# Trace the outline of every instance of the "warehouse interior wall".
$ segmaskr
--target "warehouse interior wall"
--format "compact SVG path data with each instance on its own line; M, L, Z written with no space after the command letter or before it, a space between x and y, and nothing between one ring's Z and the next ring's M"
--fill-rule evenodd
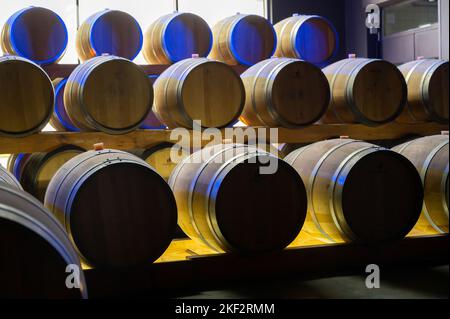
M365 27L365 9L368 4L376 4L385 5L398 2L398 0L345 0L345 22L346 42L345 46L348 53L354 53L358 56L365 57L369 55L368 49L367 30ZM449 0L439 0L440 34L440 58L448 60L449 56Z

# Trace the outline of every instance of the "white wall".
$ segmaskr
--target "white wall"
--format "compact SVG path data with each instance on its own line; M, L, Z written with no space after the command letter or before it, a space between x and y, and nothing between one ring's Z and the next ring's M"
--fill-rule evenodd
M178 0L179 6L179 11L190 12L198 15L205 19L205 20L211 27L224 18L234 15L239 12L244 14L256 14L261 16L265 16L264 7L264 0L187 0Z

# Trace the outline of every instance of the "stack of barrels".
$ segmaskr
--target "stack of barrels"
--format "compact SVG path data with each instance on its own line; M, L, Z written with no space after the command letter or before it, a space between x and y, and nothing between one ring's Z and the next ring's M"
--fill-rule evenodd
M155 261L163 254L176 234L183 234L215 251L248 255L273 253L284 249L302 232L326 242L356 242L368 245L378 245L402 239L415 227L425 232L448 233L449 170L448 157L448 134L414 140L390 149L350 138L331 139L292 149L284 145L284 161L270 153L271 145L261 148L248 145L227 143L206 147L194 153L177 145L164 143L126 152L97 146L89 152L75 145L65 145L39 153L10 155L7 171L0 167L0 253L11 262L0 264L0 273L6 296L88 297L81 264L102 269L138 267ZM312 124L359 124L376 127L393 121L412 124L427 121L448 124L448 61L422 59L398 67L384 60L350 57L334 63L340 41L331 22L321 16L295 15L273 25L258 15L238 14L221 20L211 29L201 17L190 13L172 13L159 18L143 33L137 21L127 13L109 9L91 15L77 31L76 48L81 62L67 78L50 79L41 66L60 61L67 44L67 31L60 17L48 9L32 7L16 12L3 27L1 46L6 55L0 58L0 135L23 137L40 131L48 122L59 131L100 131L110 134L125 134L139 128L227 128L239 120L248 126L299 129ZM155 80L132 61L141 50L148 63L169 65ZM76 270L74 289L67 289L66 271L68 266ZM237 75L235 65L245 65L246 72Z

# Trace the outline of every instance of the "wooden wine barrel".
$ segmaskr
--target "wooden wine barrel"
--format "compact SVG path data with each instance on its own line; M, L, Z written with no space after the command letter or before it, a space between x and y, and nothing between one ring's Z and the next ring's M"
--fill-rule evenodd
M447 61L432 59L423 59L404 64L399 67L405 78L408 88L408 101L407 106L397 120L406 123L414 123L428 121L432 121L444 124L448 124L449 120L449 62Z
M0 42L3 52L13 55L17 55L33 61L38 64L42 65L55 63L63 57L68 43L68 31L61 17L54 12L45 8L31 6L18 11L9 18L3 27Z
M18 154L12 154L8 157L7 166L7 170L19 181L20 181L23 170L26 163L31 154L24 153L20 153Z
M236 14L236 15L226 18L218 22L213 28L213 45L209 58L223 62L230 65L235 65L239 64L251 66L263 60L270 58L274 53L276 46L276 33L271 23L266 19L258 15Z
M147 149L140 149L129 151L133 154L137 156L142 159L158 172L167 182L172 172L179 163L190 155L182 148L178 145L171 143L165 142L156 145Z
M286 156L284 160L295 168L305 182L308 195L308 214L303 230L312 236L333 242L361 242L369 244L374 244L402 239L413 228L419 217L423 198L423 190L419 175L411 162L404 157L397 153L365 142L348 139L335 139L315 143L297 150Z
M142 129L165 129L166 127L165 125L161 123L153 111L151 109L146 118L142 123L140 127ZM148 77L150 80L153 87L153 83L157 80L158 75L149 75Z
M2 285L0 292L0 298L87 298L86 284L79 258L66 233L60 224L41 203L30 195L23 191L5 184L0 183L0 261L0 281ZM79 289L75 287L71 289L66 286L66 282L70 284L79 283ZM78 266L79 274L77 281L73 279L76 273L72 270ZM66 267L71 264L71 268ZM67 277L72 274L72 278Z
M67 82L67 78L57 78L52 81L54 88L55 94L55 98L54 109L51 117L49 123L55 130L60 131L67 131L76 132L80 130L73 124L68 115L65 108L64 101L64 95L65 87Z
M251 146L236 144L209 146L187 158L175 168L169 180L177 202L179 217L178 223L185 233L192 239L206 244L214 250L250 254L281 250L294 240L303 225L306 213L306 193L302 180L291 166L268 153ZM261 174L261 167L268 165L269 161L272 166L277 165L275 171L270 174Z
M13 174L9 172L0 165L0 184L2 183L17 187L17 188L22 189L22 187L18 181L14 176Z
M393 148L394 151L398 152L409 159L415 166L421 177L424 188L424 198L422 212L420 219L416 226L420 230L427 232L449 233L449 227L449 137L444 135L437 135L416 139Z
M41 152L31 154L24 166L20 179L25 191L26 191L42 202L44 201L46 190L51 179L55 175L59 168L72 158L84 152L86 150L74 145L63 145L47 153Z
M112 56L102 56L94 58L76 67L68 79L64 91L64 106L71 121L78 129L87 131L98 130L111 134L123 134L138 128L147 116L151 108L153 97L153 88L147 76L141 68L132 62L123 58Z
M327 19L323 17L315 15L302 15L294 14L293 16L285 19L277 23L274 27L277 37L277 47L274 56L281 57L298 58L317 65L323 65L332 59L338 51L339 41L337 32L333 24Z
M320 69L307 62L295 59L283 58L273 58L261 62L251 67L241 75L246 92L246 99L243 112L239 120L249 126L257 126L299 128L315 123L322 117L327 110L330 100L330 89L327 79Z
M64 226L84 260L89 264L97 268L111 268L133 266L153 262L163 253L170 243L176 226L177 210L173 194L164 179L142 160L130 153L114 150L87 151L71 159L58 170L48 186L45 198L45 206L58 217Z
M193 120L200 120L203 127L225 127L237 120L241 113L245 100L245 91L241 79L230 67L223 63L202 58L191 58L179 62L171 66L158 77L154 84L155 96L153 110L159 120L169 128L184 127L193 128Z
M50 118L53 109L54 97L54 93L51 81L43 69L36 64L24 58L13 56L2 56L0 60L0 135L4 135L12 137L20 137L30 135L41 130L46 125Z
M201 57L207 57L210 51L213 43L211 28L201 17L191 13L185 13L175 12L161 17L151 24L145 33L143 51L144 57L149 64L172 64L191 57L193 54L197 54Z
M143 36L142 31L137 21L130 14L117 10L106 9L92 15L83 22L77 31L75 44L77 53L81 61L85 61L91 58L104 54L108 54L117 56L132 60L138 55L142 47L143 41Z
M349 58L335 63L323 69L323 71L328 79L331 90L331 99L330 108L321 121L328 124L337 123L361 123L371 126L375 126L387 123L396 119L398 115L402 112L406 103L407 93L407 87L403 76L396 66L384 60L380 60L357 58Z

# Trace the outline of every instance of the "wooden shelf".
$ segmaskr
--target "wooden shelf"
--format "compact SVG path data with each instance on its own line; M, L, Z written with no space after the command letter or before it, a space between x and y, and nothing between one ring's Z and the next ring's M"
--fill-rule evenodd
M64 132L43 132L26 137L20 138L13 138L0 136L0 154L27 153L47 151L55 147L65 144L73 144L90 150L95 143L103 142L106 148L111 148L124 150L136 148L145 148L161 142L177 142L170 139L171 130L138 130L128 134L122 135L111 135L99 132L82 132L78 133ZM358 124L354 125L314 125L296 130L291 130L282 128L278 129L278 139L279 143L308 143L341 136L348 136L351 138L365 140L380 140L397 139L409 135L424 136L438 134L444 130L448 130L448 126L432 123L428 123L417 125L409 125L393 123L378 127L370 127ZM270 135L270 129L266 129L266 136ZM203 140L203 144L208 144L210 140ZM241 129L236 127L234 130Z
M44 69L51 79L60 78L67 78L78 65L79 64L53 64L51 65L43 66L43 70ZM171 65L139 65L144 71L148 75L159 75L167 69ZM248 67L240 65L232 66L232 67L238 75L239 74L243 73Z
M309 279L333 276L344 274L364 274L365 268L368 264L377 264L383 269L391 267L410 266L427 266L448 264L449 235L437 235L434 236L410 237L398 242L373 247L351 244L334 244L289 248L279 253L249 257L227 254L205 255L190 256L185 260L171 262L160 262L136 268L111 270L93 269L85 270L88 291L90 298L99 298L115 296L138 295L148 295L155 294L161 297L162 294L172 295L184 289L195 289L199 291L207 289L216 289L230 283L254 280L267 280L280 277Z

